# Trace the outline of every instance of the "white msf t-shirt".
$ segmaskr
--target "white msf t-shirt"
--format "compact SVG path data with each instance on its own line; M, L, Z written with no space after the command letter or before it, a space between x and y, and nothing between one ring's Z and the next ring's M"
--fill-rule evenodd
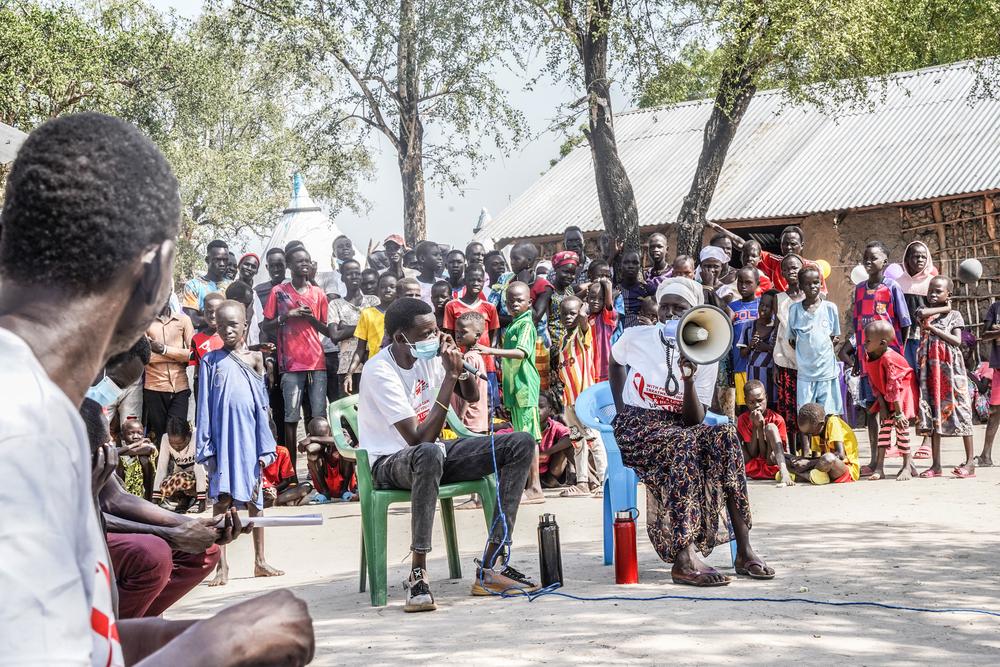
M660 339L660 326L653 325L631 327L624 330L621 336L612 347L611 354L617 363L627 367L627 377L622 396L625 404L651 410L682 411L684 392L684 382L678 365L679 353L675 348L672 354L672 365L678 388L678 393L672 396L666 392L667 371L664 345ZM718 364L698 366L694 378L696 391L701 402L706 405L711 405L718 372Z
M69 399L50 379L24 340L0 327L0 476L0 665L46 665L115 666L124 664L111 602L111 572L104 539L97 520L91 488L91 456L85 425Z
M403 369L397 365L392 355L391 346L387 346L365 363L362 372L358 409L359 446L369 451L372 463L380 456L392 454L408 446L394 425L403 420L415 416L420 423L426 418L434 404L445 376L445 371L439 356L429 360L417 360L411 369Z

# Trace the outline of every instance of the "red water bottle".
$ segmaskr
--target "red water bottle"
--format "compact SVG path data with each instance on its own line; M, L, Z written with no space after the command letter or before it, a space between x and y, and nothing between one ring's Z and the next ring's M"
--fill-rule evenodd
M614 560L616 580L616 584L638 584L638 576L636 536L636 519L638 515L638 509L632 508L628 510L616 512L613 530L614 534Z

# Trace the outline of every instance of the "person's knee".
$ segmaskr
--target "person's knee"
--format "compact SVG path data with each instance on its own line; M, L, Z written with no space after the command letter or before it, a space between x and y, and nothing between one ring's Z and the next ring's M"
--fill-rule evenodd
M534 437L530 433L524 432L515 432L509 435L510 439L509 446L512 456L519 459L525 458L529 460L533 458L536 444Z
M161 582L165 585L169 578L173 569L172 552L171 548L163 539L150 535L135 535L134 538L140 538L141 549L136 551L137 570L136 574L142 573L145 578L154 579Z
M412 461L412 468L414 473L435 474L439 477L443 471L443 467L445 459L445 453L437 443L431 442L426 442L415 446Z
M780 432L776 425L772 423L769 423L764 425L764 432L769 442L773 442L776 440L780 441Z
M821 456L817 466L820 470L825 471L830 470L839 459L835 455L831 453L827 452Z
M207 573L214 569L220 561L221 555L221 550L219 546L212 544L204 553L204 557L202 569Z

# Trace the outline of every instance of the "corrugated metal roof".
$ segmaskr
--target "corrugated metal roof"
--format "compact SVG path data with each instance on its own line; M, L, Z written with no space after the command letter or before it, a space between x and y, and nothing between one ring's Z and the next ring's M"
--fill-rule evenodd
M712 220L766 219L859 208L989 190L1000 189L1000 100L973 98L977 73L969 62L897 74L883 87L874 82L873 104L832 115L811 105L793 106L782 91L766 91L755 95L730 148L708 216ZM693 177L702 145L703 129L711 110L711 99L619 114L615 121L619 153L634 188L642 227L673 223ZM557 234L574 224L589 232L603 229L589 147L584 143L555 165L479 233L494 240Z

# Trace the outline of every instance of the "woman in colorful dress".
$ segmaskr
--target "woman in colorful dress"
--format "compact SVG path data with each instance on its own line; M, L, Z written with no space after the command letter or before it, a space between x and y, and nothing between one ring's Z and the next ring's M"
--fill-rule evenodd
M703 587L728 585L730 579L705 563L699 554L708 555L716 544L729 540L718 536L719 519L724 505L728 511L737 543L736 574L758 579L772 579L775 571L754 553L749 540L751 516L740 442L733 424L711 426L702 424L706 408L712 401L718 369L716 363L699 367L680 357L675 345L661 336L662 326L645 326L628 328L612 348L609 377L618 412L612 426L626 466L632 467L647 488L647 532L660 558L673 564L671 575L674 583ZM681 318L690 308L704 304L702 286L688 278L669 278L657 286L658 322Z

